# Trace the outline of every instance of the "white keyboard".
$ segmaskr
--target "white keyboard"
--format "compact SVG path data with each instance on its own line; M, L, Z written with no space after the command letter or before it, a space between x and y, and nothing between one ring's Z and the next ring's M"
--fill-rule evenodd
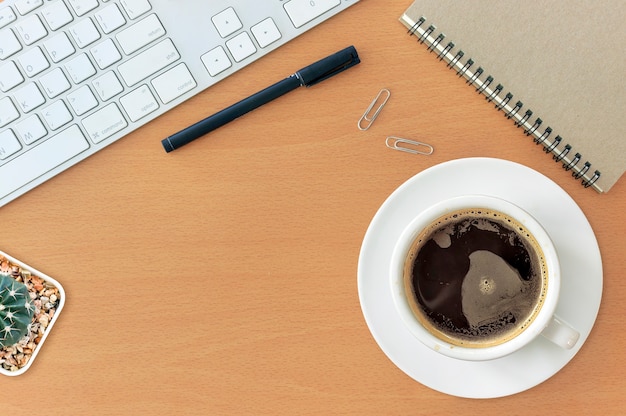
M0 0L0 207L205 89L353 4L359 0L180 0ZM159 148L160 138L155 138L155 149ZM329 53L346 45L329 48Z

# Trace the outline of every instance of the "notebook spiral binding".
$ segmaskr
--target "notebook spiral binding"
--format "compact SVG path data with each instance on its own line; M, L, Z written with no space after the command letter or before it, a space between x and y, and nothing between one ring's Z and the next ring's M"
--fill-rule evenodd
M507 119L512 119L518 128L522 128L527 136L532 136L535 144L543 146L543 150L548 154L552 154L554 161L562 163L565 171L571 171L574 178L581 181L582 185L586 188L593 186L601 176L601 172L596 170L591 174L591 163L586 161L582 164L583 156L579 153L571 154L573 150L571 145L563 143L563 138L558 135L552 138L552 127L541 128L543 123L542 119L538 117L533 119L533 112L529 109L524 110L524 104L520 101L513 102L513 94L509 92L503 94L504 86L499 83L493 88L494 79L490 74L483 78L484 72L482 67L474 68L475 63L470 57L464 61L464 51L455 49L455 45L452 41L444 45L445 36L442 32L435 36L436 27L432 25L427 26L425 17L420 17L408 31L408 35L416 37L419 43L425 44L431 53L437 53L437 57L440 61L444 61L451 70L456 70L457 76L465 78L467 84L476 87L476 91L485 96L486 100L495 104L495 108L503 113Z

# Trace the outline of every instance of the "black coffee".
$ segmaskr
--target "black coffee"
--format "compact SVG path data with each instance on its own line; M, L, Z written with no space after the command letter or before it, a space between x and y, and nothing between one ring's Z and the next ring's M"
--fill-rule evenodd
M407 293L412 294L411 307L418 318L436 336L458 346L480 347L496 345L506 341L523 331L534 318L541 307L547 284L547 268L542 252L533 236L515 220L497 211L486 209L464 209L444 216L435 221L415 239L406 261L404 273Z

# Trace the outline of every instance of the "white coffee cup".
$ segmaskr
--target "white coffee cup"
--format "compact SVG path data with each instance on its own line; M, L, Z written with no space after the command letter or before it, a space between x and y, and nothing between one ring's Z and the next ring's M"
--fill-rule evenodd
M425 345L437 352L456 359L481 361L499 358L515 352L531 342L540 335L548 339L561 348L568 349L572 348L578 340L580 334L555 314L560 292L561 274L557 252L551 239L539 222L527 212L513 203L495 197L480 195L468 195L454 198L437 203L422 212L408 224L397 241L392 254L390 269L390 281L393 299L397 310L402 320L411 333ZM487 210L501 213L517 222L533 236L545 259L547 282L543 287L542 301L525 327L501 342L484 346L479 344L466 345L451 341L429 325L418 318L411 306L416 307L416 301L408 301L415 296L405 283L405 263L415 240L431 224L445 215L467 209Z

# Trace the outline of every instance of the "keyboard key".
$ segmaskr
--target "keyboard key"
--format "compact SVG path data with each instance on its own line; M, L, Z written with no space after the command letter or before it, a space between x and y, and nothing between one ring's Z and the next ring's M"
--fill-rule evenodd
M149 76L166 67L180 58L180 55L169 38L155 45L123 63L117 68L125 83L129 86L133 86Z
M91 76L95 75L96 71L86 54L83 53L77 56L65 64L65 68L75 84L79 84L80 83Z
M87 85L85 85L74 91L67 96L69 103L76 115L80 116L84 114L97 106L98 102L93 94Z
M5 97L0 99L0 127L4 127L6 125L10 122L19 118L20 114L15 106L9 97Z
M274 22L271 18L268 18L251 27L251 30L260 47L264 48L268 46L281 38L281 34L279 30Z
M39 145L22 154L19 158L13 159L0 167L0 177L4 179L0 183L0 195L4 196L25 185L71 158L90 148L80 129L75 124L62 132L44 141ZM2 144L0 144L0 158L2 158Z
M18 140L14 134L11 130L7 130L0 133L0 160L3 160L7 158L22 149ZM0 188L5 179L2 175L3 179L0 183ZM0 167L0 174L2 174L2 167Z
M14 95L15 99L20 107L24 113L28 113L41 105L45 102L45 99L39 90L35 83L30 83L20 89L16 90Z
M62 127L68 123L72 120L72 116L70 112L62 100L60 100L55 102L51 105L47 107L42 110L42 115L47 123L51 130L56 130Z
M18 11L21 15L25 15L35 9L43 5L43 0L18 0L14 3Z
M204 65L211 76L215 76L232 66L232 64L225 51L222 46L218 46L200 57Z
M165 30L156 15L152 14L117 34L116 38L125 54L129 55L152 42L165 34Z
M78 47L83 48L94 42L100 38L100 34L91 19L88 18L81 21L70 28L70 32Z
M193 89L197 85L193 77L184 63L182 63L155 78L152 82L152 84L163 103L166 104Z
M56 30L64 26L73 20L72 14L71 13L63 1L58 1L48 5L43 9L42 14L44 18L48 24L51 30Z
M148 0L121 0L120 4L121 3L128 15L130 19L135 19L140 16L147 12L152 8Z
M116 4L110 4L110 5L100 10L95 13L95 18L104 33L108 34L112 32L120 27L126 23L126 21L123 16Z
M49 55L54 63L58 63L75 52L75 49L70 41L68 37L65 33L60 33L48 39L44 42L44 46Z
M41 21L37 15L32 15L17 22L16 27L18 33L22 39L25 45L30 45L41 39L47 35L47 31Z
M305 24L318 17L335 7L341 5L341 0L317 0L313 1L307 0L291 0L284 4L283 6L295 27L299 28Z
M17 52L22 49L22 47L18 39L11 29L8 28L0 32L0 60L4 60Z
M159 106L156 100L147 85L143 85L126 95L120 98L120 103L128 115L130 119L134 122L157 110Z
M54 98L66 91L70 89L71 85L63 72L60 68L56 68L44 75L40 78L40 82L43 89L49 98Z
M10 61L0 67L0 90L6 92L18 85L24 81L24 79L16 65L13 61Z
M37 115L33 115L19 122L15 127L15 131L25 144L29 145L35 142L45 136L47 132L41 121Z
M74 10L77 16L82 16L92 10L98 6L98 0L68 0L70 4Z
M82 123L91 139L94 143L98 143L126 127L127 123L119 109L115 103L111 103L95 112L91 115L83 119Z
M215 26L221 37L225 38L243 27L243 26L236 13L232 7L227 8L227 9L212 17L212 21Z
M108 67L114 63L122 59L121 55L117 48L111 39L106 39L106 40L97 45L93 48L90 51L96 63L100 69L104 69Z
M0 10L0 28L2 28L9 24L17 19L17 17L12 8L7 6L1 9Z
M241 61L255 53L257 50L252 41L249 35L245 31L226 42L226 45L233 56L236 62L241 62Z
M105 101L122 92L124 88L113 71L109 71L98 77L93 80L93 85L101 100Z
M34 47L21 55L18 59L22 68L24 72L28 77L32 77L38 74L49 67L50 65L43 53L39 47Z

